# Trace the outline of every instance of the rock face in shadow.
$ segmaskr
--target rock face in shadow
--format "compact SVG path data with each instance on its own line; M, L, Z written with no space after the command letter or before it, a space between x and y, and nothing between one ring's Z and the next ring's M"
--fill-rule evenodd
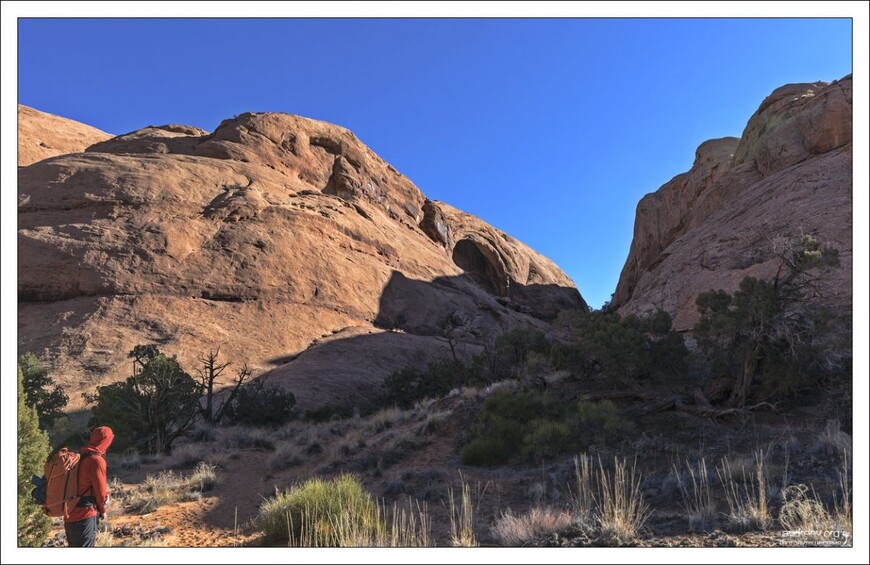
M469 321L463 338L471 346L516 324L542 325L562 308L586 306L570 279L548 259L481 220L442 203L427 200L416 186L342 127L293 115L248 113L222 122L213 133L182 125L152 126L91 145L83 152L41 161L19 170L18 246L19 351L32 351L44 359L75 401L81 391L128 376L127 352L137 343L155 343L193 372L197 356L218 345L227 358L263 371L280 368L279 382L296 390L328 375L345 375L338 381L377 383L388 365L421 359L420 348L440 357L446 354L438 335L448 318ZM381 335L404 331L405 337L374 338L389 350L347 347L344 357L299 355L320 339L350 333ZM383 355L393 363L372 363L369 357ZM340 372L338 366L357 369Z
M109 139L112 135L87 125L18 104L18 166L25 166L52 157L65 154L82 152L90 145Z
M698 318L694 301L699 293L714 289L735 290L743 276L772 277L778 265L775 254L787 242L808 233L840 251L840 266L823 279L818 301L843 313L851 313L852 223L852 75L832 83L794 84L783 86L767 97L750 119L740 139L729 138L707 141L698 148L693 166L638 203L632 244L612 301L621 313L644 313L660 307L670 312L678 330L691 330Z

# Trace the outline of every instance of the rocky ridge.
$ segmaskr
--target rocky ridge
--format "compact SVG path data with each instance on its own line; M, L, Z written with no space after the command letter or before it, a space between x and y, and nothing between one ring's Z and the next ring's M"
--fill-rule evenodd
M445 331L472 350L487 338L518 323L542 326L562 308L586 306L570 279L551 261L510 236L449 205L427 199L415 185L342 127L288 114L248 113L223 121L212 133L184 125L151 126L90 145L84 152L44 159L19 170L19 349L46 358L55 376L73 393L127 376L126 354L136 343L156 343L192 371L199 355L217 346L228 359L248 364L295 390L302 406L370 397L382 378L399 366L446 355Z
M726 138L707 141L698 148L693 166L641 200L637 207L633 240L611 304L624 314L648 312L660 307L672 313L677 330L690 330L698 319L694 301L698 294L712 289L735 290L743 276L773 277L778 265L777 254L789 241L808 233L840 252L840 266L822 281L818 301L843 313L851 313L852 201L852 75L837 81L786 85L769 94L749 120L741 138Z

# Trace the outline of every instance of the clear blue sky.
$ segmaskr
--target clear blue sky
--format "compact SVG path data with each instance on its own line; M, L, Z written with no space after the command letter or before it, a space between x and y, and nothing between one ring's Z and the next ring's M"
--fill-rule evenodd
M183 123L211 130L223 119L247 111L281 111L342 124L411 179L431 198L443 200L482 218L552 258L574 281L591 306L600 307L613 291L630 245L637 200L692 165L695 148L705 139L740 135L750 115L773 89L785 83L838 79L851 72L852 29L850 20L716 20L704 19L590 20L29 20L19 20L19 102L118 134L152 124Z

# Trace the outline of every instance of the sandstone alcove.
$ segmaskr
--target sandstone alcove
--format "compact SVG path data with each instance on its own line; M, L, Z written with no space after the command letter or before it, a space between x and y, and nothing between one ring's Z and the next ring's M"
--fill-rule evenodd
M497 258L491 250L470 239L462 239L455 245L452 255L454 263L470 275L472 279L486 291L497 296L506 296L508 287L507 278L497 262Z

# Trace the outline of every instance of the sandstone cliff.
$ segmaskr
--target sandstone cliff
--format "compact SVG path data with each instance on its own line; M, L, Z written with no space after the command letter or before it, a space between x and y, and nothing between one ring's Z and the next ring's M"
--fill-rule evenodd
M110 135L95 128L51 114L43 112L18 104L18 166L25 166L47 158L59 155L81 152L91 145L110 138Z
M561 308L586 306L570 279L545 257L479 219L439 202L429 201L414 184L342 127L293 115L247 113L221 123L213 133L182 125L152 126L91 145L86 152L44 160L19 170L19 348L47 359L59 381L73 393L128 376L127 352L137 343L156 343L192 371L198 355L217 345L228 360L246 361L260 373L272 371L272 381L290 386L303 406L370 397L384 376L399 366L448 354L443 337L448 331L471 351L487 337L518 323L544 326Z
M698 148L693 166L641 200L637 208L633 240L611 304L622 313L642 313L661 307L673 314L676 329L690 330L698 319L694 301L699 293L712 289L735 290L743 276L772 277L778 264L775 255L777 248L803 234L811 234L840 252L841 265L824 281L819 301L843 312L851 312L852 216L852 75L834 83L790 84L774 90L750 119L740 139L729 138L707 141Z

